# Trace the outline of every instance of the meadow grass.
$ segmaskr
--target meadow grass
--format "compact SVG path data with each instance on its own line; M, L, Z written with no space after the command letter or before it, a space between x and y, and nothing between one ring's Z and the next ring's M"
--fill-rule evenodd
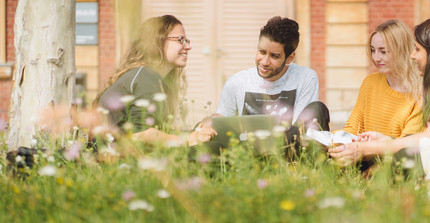
M427 182L400 174L393 174L392 159L388 156L381 161L371 177L366 179L356 167L340 167L317 145L311 143L293 160L287 160L283 152L272 155L256 155L250 146L233 142L230 148L221 151L221 155L212 155L203 147L194 148L197 152L191 157L189 147L179 147L169 148L142 144L125 135L111 145L119 154L103 153L104 146L100 148L98 153L81 148L79 158L72 160L65 159L63 153L58 151L39 153L36 164L31 168L18 169L14 175L5 159L7 146L2 134L0 185L0 222L428 222L430 218L430 202ZM42 145L49 146L49 142Z

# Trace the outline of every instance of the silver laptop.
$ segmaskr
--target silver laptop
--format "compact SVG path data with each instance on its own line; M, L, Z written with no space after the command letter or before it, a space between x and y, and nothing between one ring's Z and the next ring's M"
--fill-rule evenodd
M280 125L280 115L246 115L244 116L216 116L212 118L212 126L217 132L217 136L213 137L212 141L215 141L219 143L225 148L229 148L230 140L236 140L236 142L245 143L251 143L256 151L263 154L273 153L276 148L281 149L283 141L283 132L280 133L275 131L283 128Z

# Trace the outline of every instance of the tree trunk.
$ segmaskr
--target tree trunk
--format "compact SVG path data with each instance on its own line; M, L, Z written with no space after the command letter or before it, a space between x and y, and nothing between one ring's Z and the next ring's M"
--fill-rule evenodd
M16 58L10 109L10 115L9 150L15 150L20 146L30 147L31 141L36 131L35 119L39 111L49 105L71 104L75 82L75 0L19 0L15 17L14 37Z

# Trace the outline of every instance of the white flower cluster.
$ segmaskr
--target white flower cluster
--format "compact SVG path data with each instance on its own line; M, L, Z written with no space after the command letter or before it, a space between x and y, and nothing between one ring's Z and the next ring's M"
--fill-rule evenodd
M48 165L43 167L38 170L38 174L41 176L54 176L56 173L56 167L52 165Z
M154 210L154 206L148 203L147 201L143 200L135 200L130 202L128 208L133 211L139 210L145 210L149 212L152 212Z
M138 167L144 170L153 170L159 172L164 170L166 165L166 161L165 160L161 160L146 158L140 158L138 162Z

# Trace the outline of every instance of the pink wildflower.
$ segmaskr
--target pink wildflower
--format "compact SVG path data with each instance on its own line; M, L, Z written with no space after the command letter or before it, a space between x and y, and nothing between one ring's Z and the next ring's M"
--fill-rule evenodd
M264 189L268 186L268 182L264 179L258 179L257 184L258 188L263 189Z
M209 154L203 154L198 157L198 162L201 164L206 164L210 162L211 160L211 155Z
M136 197L136 195L134 191L130 190L127 190L123 192L122 195L122 199L126 201L128 201Z

